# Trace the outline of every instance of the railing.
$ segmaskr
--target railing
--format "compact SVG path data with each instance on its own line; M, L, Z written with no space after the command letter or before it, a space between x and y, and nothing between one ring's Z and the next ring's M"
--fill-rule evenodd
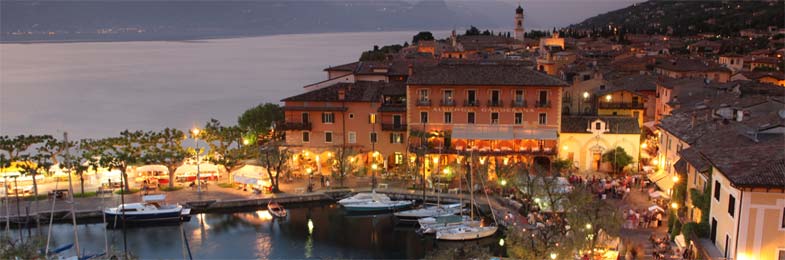
M551 106L551 102L549 101L539 101L535 102L535 107L540 108L550 108Z
M644 104L642 103L636 103L616 102L600 102L599 105L600 108L611 109L644 109Z
M511 103L511 107L519 107L523 108L527 107L527 103L526 100L516 100Z
M418 99L416 105L419 106L431 106L431 100L427 99Z
M455 106L455 101L451 99L447 100L444 99L440 101L440 105L443 106Z
M407 124L398 124L382 123L382 130L385 131L406 131L407 129Z
M464 103L464 107L474 107L479 106L479 102L476 100L465 100Z
M285 122L283 126L284 130L311 130L313 125L309 122Z
M501 107L503 106L503 102L500 100L488 100L487 105L489 107Z

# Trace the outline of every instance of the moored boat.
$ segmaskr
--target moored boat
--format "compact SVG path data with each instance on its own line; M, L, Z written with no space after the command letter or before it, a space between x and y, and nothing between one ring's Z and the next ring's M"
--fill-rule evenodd
M353 212L372 212L393 211L408 208L413 205L413 201L403 201L381 200L375 200L366 202L343 205L346 211Z
M497 226L475 226L468 224L462 224L452 228L440 230L436 232L436 239L443 240L459 241L479 239L491 236L497 232L498 228Z
M422 218L434 217L438 217L449 216L457 214L462 210L462 205L458 203L453 204L439 205L432 205L426 206L422 208L402 211L394 213L395 216L404 221L415 221Z
M275 217L284 218L286 217L288 213L286 209L282 206L274 201L270 201L267 206L268 212Z
M419 227L418 232L422 234L434 234L439 231L456 227L460 225L465 225L480 226L480 221L472 221L469 216L459 216L454 215L450 216L438 217L433 217L423 218L418 220Z
M390 200L389 197L384 194L379 194L374 191L369 193L368 192L358 193L352 196L339 200L338 203L344 206L352 204L363 203L374 201L374 200L379 201Z
M107 219L120 221L124 218L126 222L175 222L183 220L186 215L190 214L190 209L184 207L178 204L170 205L164 205L165 195L148 195L143 197L143 202L137 203L128 203L120 205L117 207L104 209L104 213Z

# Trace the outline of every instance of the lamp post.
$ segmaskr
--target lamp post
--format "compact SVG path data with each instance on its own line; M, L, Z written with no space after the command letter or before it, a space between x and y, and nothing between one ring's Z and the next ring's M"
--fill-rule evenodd
M500 182L501 186L501 197L504 197L505 185L506 187L507 181L504 179L503 178Z
M196 155L197 173L196 177L197 185L197 193L201 194L201 187L200 168L199 147L198 137L201 131L197 128L193 128L191 131L193 135L195 142L196 149L195 151Z

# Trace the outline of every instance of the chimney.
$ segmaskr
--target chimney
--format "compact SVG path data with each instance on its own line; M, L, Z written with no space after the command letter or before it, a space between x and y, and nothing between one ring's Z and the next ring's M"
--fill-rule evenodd
M742 122L744 115L744 111L742 110L738 110L737 112L736 121L738 122Z
M691 117L691 128L694 128L696 123L696 115L693 113Z
M408 76L412 76L413 74L413 64L409 64L408 67Z
M343 101L345 98L345 90L343 89L339 89L338 92L338 100L339 100Z

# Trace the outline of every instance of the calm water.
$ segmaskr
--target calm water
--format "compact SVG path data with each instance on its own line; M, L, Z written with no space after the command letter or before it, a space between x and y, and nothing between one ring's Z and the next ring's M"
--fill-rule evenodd
M467 242L439 242L431 236L422 237L416 234L413 227L397 224L392 214L356 216L348 215L336 204L320 205L312 204L289 208L291 214L285 219L273 219L265 209L236 213L220 213L200 214L183 224L194 258L206 259L227 258L275 258L279 259L328 258L391 258L402 259L420 258L460 247L479 246L495 253L503 251L498 245L499 237ZM140 227L127 229L128 249L141 259L184 258L179 226L158 227ZM78 230L82 249L89 253L104 252L104 224L81 224ZM52 245L62 245L73 242L71 224L54 224ZM109 242L117 249L122 250L122 234L120 230L108 230ZM313 224L313 230L309 232L309 219ZM73 254L73 249L68 252Z
M364 32L290 35L180 42L51 43L39 44L0 44L0 135L43 133L55 134L67 131L77 138L112 136L125 129L153 130L168 127L186 129L214 118L233 125L244 110L263 102L277 102L281 99L302 92L302 86L326 79L325 67L357 61L362 51L378 46L410 41L415 32ZM437 37L447 36L447 32L438 32Z

